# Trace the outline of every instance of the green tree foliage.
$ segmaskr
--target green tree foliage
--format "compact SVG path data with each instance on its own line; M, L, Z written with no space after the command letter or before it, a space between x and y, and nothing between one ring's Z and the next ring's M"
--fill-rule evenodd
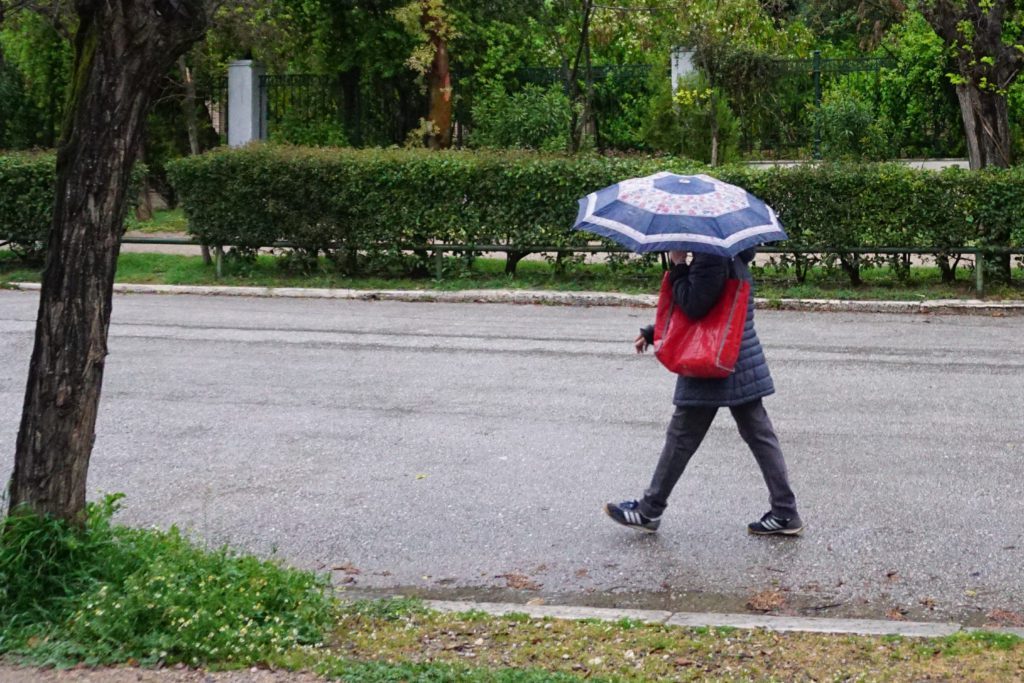
M478 97L472 111L473 119L476 123L469 137L470 147L513 148L524 148L548 151L560 151L567 148L570 117L570 102L559 85L545 87L529 84L522 89L509 95L501 86L493 86L491 90Z
M888 53L894 57L896 64L894 68L883 70L879 83L879 95L881 114L894 124L897 151L900 156L958 156L963 154L963 130L959 115L956 94L946 75L953 68L941 40L935 34L919 12L909 12L901 23L892 29L883 43L882 54Z
M956 71L949 76L956 87L966 138L968 154L972 169L983 168L991 165L1003 167L1012 164L1013 154L1010 136L1007 102L1008 89L1013 85L1024 65L1024 11L1010 0L923 0L922 13L955 59Z
M819 108L814 113L815 132L821 143L820 151L822 158L835 161L864 161L892 159L895 155L892 145L892 123L883 116L879 116L873 104L856 93L844 92L838 88L826 94Z
M677 92L673 95L669 80L661 77L654 86L655 91L643 129L644 139L650 148L705 163L710 163L712 146L711 129L707 122L713 115L718 133L718 162L726 163L739 160L739 128L738 123L721 91L715 97L705 78L699 75L679 81Z
M10 112L12 118L0 117L0 138L4 138L2 146L13 148L27 148L37 146L53 146L60 126L71 66L72 53L68 39L57 30L64 27L47 16L29 11L21 11L6 18L0 34L0 87L8 94L0 108L5 113Z

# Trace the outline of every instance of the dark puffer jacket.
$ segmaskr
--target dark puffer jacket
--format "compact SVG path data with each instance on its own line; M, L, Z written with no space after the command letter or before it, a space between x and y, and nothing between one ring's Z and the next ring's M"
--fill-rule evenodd
M774 386L766 360L754 327L754 302L751 294L740 352L735 371L728 378L716 379L678 377L673 401L676 406L715 406L720 407L741 405L774 393ZM752 281L748 265L756 252L752 249L743 252L732 260L708 254L695 253L690 264L675 265L670 273L674 300L691 319L698 319L706 315L718 299L731 270L742 280ZM649 343L653 340L653 325L641 330Z

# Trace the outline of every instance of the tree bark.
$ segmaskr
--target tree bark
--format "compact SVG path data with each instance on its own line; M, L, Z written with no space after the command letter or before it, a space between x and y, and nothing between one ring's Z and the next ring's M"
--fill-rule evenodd
M956 90L963 120L970 168L974 170L990 167L1006 168L1012 165L1012 146L1006 95L981 89L970 83L957 85ZM981 254L976 266L986 269L986 279L992 282L1010 282L1012 270L1010 254Z
M588 55L589 37L590 26L594 8L592 0L583 0L581 16L580 41L571 67L566 76L566 84L571 107L569 149L570 154L577 154L582 146L583 131L590 108L589 91L585 92L584 102L580 105L579 71L583 58Z
M965 131L970 168L979 169L993 166L1005 168L1011 166L1011 137L1006 96L997 93L981 90L970 84L958 84L956 90Z
M427 140L427 146L434 150L450 148L451 144L452 98L452 90L448 51L446 41L435 33L431 38L435 48L433 62L428 76L429 96L429 119L432 125L432 129Z
M76 36L73 82L57 158L56 201L39 306L34 345L10 488L10 512L20 508L42 515L81 523L85 507L87 471L94 442L112 302L112 287L124 221L131 168L138 155L144 124L156 86L180 54L204 34L207 16L200 0L77 0L79 26Z
M991 166L1010 167L1013 161L1007 108L1006 93L1024 68L1024 54L1016 48L1024 38L1021 32L1011 41L1004 40L1004 31L1013 27L1008 17L1012 18L1016 7L1008 0L967 0L961 3L954 0L932 0L923 7L924 16L936 32L956 55L959 76L956 90L965 132L970 168L974 170ZM986 268L989 281L1008 282L1011 274L1010 254L984 254L977 267Z
M717 115L717 97L716 93L713 89L710 96L710 110L709 125L711 134L710 167L716 167L719 165L719 129Z
M182 102L183 113L185 120L191 155L199 155L201 152L199 138L198 120L196 115L197 97L195 82L190 69L183 54L177 60L179 70L184 90L184 96Z
M196 113L197 109L197 94L195 82L191 70L188 66L185 55L183 53L177 60L178 66L184 89L182 104L191 155L195 156L201 154L198 120ZM210 266L214 263L208 246L204 244L200 247L204 265Z

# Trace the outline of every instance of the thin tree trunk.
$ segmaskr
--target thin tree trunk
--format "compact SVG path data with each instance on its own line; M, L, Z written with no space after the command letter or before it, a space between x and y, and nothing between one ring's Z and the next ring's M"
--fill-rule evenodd
M184 53L178 59L178 66L184 88L184 96L182 104L191 155L195 156L201 153L198 122L196 114L197 100L196 86L191 70L187 64ZM208 245L201 245L201 252L204 264L209 267L213 262Z
M710 167L718 167L719 147L719 129L717 117L717 93L712 89L710 97L710 120L709 120L711 136Z
M452 97L451 75L449 68L449 59L446 41L435 33L431 37L435 50L434 59L428 76L429 92L429 119L432 125L432 130L428 137L428 146L432 149L448 149L451 145Z
M30 368L10 487L10 511L22 507L37 514L81 522L84 514L87 471L95 437L95 427L106 357L113 281L127 203L131 166L136 160L154 88L180 53L202 36L207 18L199 0L77 0L79 26L75 41L75 65L70 98L57 157L57 191Z
M506 254L505 274L511 276L515 275L518 263L532 252L526 251L508 250Z
M861 257L856 254L852 254L848 255L840 254L839 259L840 265L842 269L848 276L852 286L859 287L862 283L860 268Z
M582 135L587 113L588 103L584 103L582 115L578 108L580 96L579 79L580 65L588 46L590 25L593 12L593 0L583 0L582 19L580 34L580 42L570 71L567 78L567 89L571 106L569 152L574 155L579 151L582 145Z
M191 70L187 64L185 55L181 55L177 61L184 88L184 97L182 101L183 112L189 141L190 153L198 156L201 152L199 139L198 120L196 115L197 97L195 82Z

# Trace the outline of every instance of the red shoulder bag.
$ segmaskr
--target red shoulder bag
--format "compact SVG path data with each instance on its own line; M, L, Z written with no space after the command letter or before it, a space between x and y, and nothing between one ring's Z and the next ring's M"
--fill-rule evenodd
M726 281L720 298L708 314L698 320L693 320L684 314L679 306L674 305L672 288L667 271L661 285L654 330L655 357L671 372L687 377L710 378L725 378L733 372L738 358L747 312L750 293L750 282L730 276Z

